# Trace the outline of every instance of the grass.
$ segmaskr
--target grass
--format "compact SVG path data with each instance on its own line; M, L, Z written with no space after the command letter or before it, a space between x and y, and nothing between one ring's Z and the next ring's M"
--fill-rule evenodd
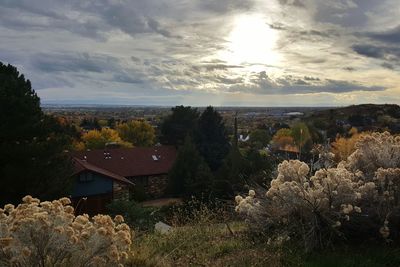
M301 254L301 248L297 248L291 243L289 247L281 248L273 248L262 242L255 242L247 232L246 224L241 222L230 222L229 228L224 224L201 224L179 227L167 234L163 234L151 232L141 233L135 237L133 247L134 254L131 258L128 266L158 266L162 267L177 266L235 266L239 267L252 266L271 266L326 267L390 267L400 266L400 247L381 244L342 245L333 250L326 250L305 255Z
M337 245L334 249L304 254L303 248L291 241L283 247L272 247L266 244L266 238L261 238L251 234L246 223L227 215L226 210L222 209L211 209L204 205L193 202L185 206L180 206L174 212L168 223L175 226L171 232L164 234L151 231L137 230L132 247L133 254L130 258L127 266L153 267L192 266L211 266L215 267L224 266L242 267L251 266L264 266L273 267L277 266L312 267L388 267L400 266L400 248L392 244L386 244L382 243L376 244L371 243L346 245L345 244ZM228 224L220 222L229 222Z
M136 238L132 248L136 253L131 259L130 266L239 266L272 266L280 266L279 259L279 255L277 255L263 244L256 243L247 237L245 233L246 228L243 223L231 223L229 226L233 233L223 224L215 224L211 225L201 224L194 226L179 227L169 234L149 233L142 234Z

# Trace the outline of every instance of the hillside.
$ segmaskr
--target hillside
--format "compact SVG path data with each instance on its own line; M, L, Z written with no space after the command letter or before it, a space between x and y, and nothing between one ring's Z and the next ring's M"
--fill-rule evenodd
M400 106L392 104L384 104L380 105L370 104L362 104L324 110L315 110L303 119L318 129L327 132L327 136L332 138L336 136L336 134L346 134L351 127L355 127L360 131L389 131L395 134L400 133Z
M345 107L333 108L331 109L317 110L311 114L311 117L316 117L328 119L332 116L337 119L344 119L355 115L359 115L367 117L375 118L386 115L395 118L400 118L400 106L393 104L363 104L359 105L353 105Z

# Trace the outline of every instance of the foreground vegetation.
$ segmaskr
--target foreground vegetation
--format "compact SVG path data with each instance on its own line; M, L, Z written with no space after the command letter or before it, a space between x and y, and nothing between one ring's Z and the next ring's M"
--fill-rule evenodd
M136 253L129 259L128 266L259 266L294 266L325 267L347 267L364 266L369 267L400 266L400 248L389 244L384 245L368 242L360 244L344 245L307 254L303 253L303 248L295 244L288 244L282 247L275 247L268 244L258 237L251 234L245 223L234 222L229 224L232 232L224 225L195 225L176 229L170 234L164 234L150 232L139 234L133 243L132 248Z
M201 203L196 209L192 204L193 210L176 207L176 211L171 218L171 224L176 225L169 232L163 233L150 229L136 228L134 232L122 222L122 218L118 215L113 221L110 217L101 215L93 218L72 215L73 210L67 198L51 202L42 202L29 196L24 198L23 203L16 207L9 205L1 210L0 255L1 266L72 266L152 266L168 267L173 266L329 266L400 266L400 249L393 243L379 243L365 239L362 243L341 243L323 250L317 250L306 254L301 244L294 241L279 245L268 242L268 236L258 233L247 223L219 208L209 208Z

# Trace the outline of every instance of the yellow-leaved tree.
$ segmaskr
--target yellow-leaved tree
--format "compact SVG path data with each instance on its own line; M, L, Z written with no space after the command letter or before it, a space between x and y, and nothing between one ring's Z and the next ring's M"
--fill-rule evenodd
M145 121L141 121L135 120L137 121L131 121L127 123L118 124L117 129L119 135L123 140L131 143L137 146L151 146L154 144L156 136L155 135L155 131L153 127L149 123Z
M100 130L93 130L89 131L82 136L82 141L84 145L85 149L100 149L105 148L106 144L113 143L120 145L124 147L132 147L132 144L128 142L123 141L116 130L108 128L103 128L99 131ZM80 145L76 147L82 147L81 143Z
M335 162L339 162L348 158L355 150L355 145L361 137L367 134L366 132L359 133L357 129L353 127L349 130L348 134L349 132L350 137L344 137L340 136L336 137L335 141L331 144L331 152L336 155L335 156Z

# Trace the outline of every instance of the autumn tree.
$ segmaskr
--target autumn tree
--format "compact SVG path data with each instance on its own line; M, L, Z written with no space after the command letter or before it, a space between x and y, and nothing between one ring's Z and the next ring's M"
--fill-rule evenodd
M348 138L340 136L337 136L335 140L331 145L331 151L335 156L335 161L338 162L345 160L356 150L355 144L359 141L362 136L368 134L366 133L358 133L357 129L353 127L348 133L349 137Z
M139 121L131 121L127 123L118 124L117 129L119 135L123 140L131 143L137 146L141 146L148 147L153 145L156 137L154 128L146 121Z
M87 149L102 149L106 147L106 144L110 143L114 143L125 147L130 147L133 145L132 144L128 142L124 142L120 137L117 131L109 128L103 128L99 131L100 130L93 130L86 132L88 133L83 134L82 139L84 146Z
M280 148L284 148L288 146L294 146L294 138L292 137L292 133L291 129L284 128L280 128L275 134L272 139L272 142L275 147L279 149Z
M66 195L71 181L69 178L72 172L71 166L68 158L64 152L69 147L71 140L64 126L56 119L43 113L40 106L40 99L32 88L31 83L11 65L5 65L0 62L0 186L2 190L0 196L0 203L11 202L17 202L22 197L29 194L45 199L51 199Z

